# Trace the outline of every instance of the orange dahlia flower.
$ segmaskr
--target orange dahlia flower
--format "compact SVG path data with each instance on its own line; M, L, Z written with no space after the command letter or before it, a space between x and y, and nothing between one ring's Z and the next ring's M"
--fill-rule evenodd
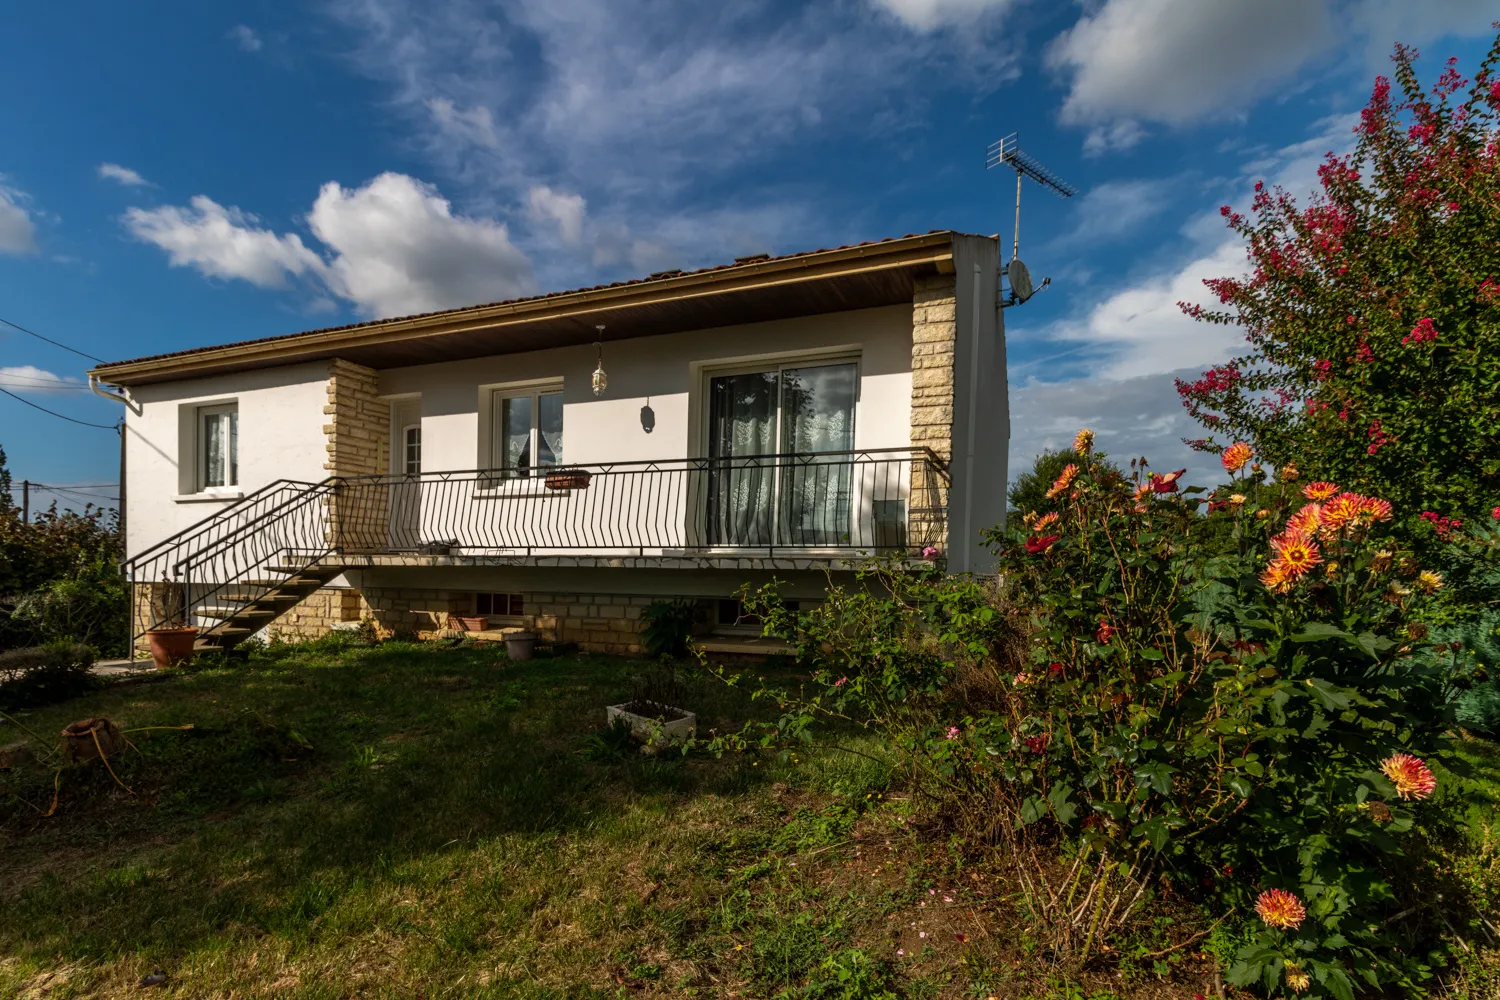
M1067 490L1077 476L1079 471L1078 465L1069 463L1062 471L1052 486L1044 496L1048 499L1052 499Z
M1224 450L1221 456L1221 463L1225 471L1233 475L1245 466L1253 456L1251 446L1244 442L1237 442Z
M1412 755L1402 752L1396 752L1381 763L1381 770L1394 786L1399 797L1403 799L1425 799L1432 794L1436 786L1436 778L1424 761Z
M1336 484L1325 481L1313 481L1303 488L1302 493L1307 499L1315 501L1323 501L1333 496L1339 492L1339 488Z
M1285 563L1278 559L1272 561L1261 575L1260 580L1268 589L1275 593L1285 593L1289 591L1295 581L1288 571Z
M1305 534L1310 536L1316 532L1320 526L1322 509L1321 505L1317 503L1310 503L1305 505L1291 516L1287 522L1286 531Z
M1263 892L1258 896L1255 906L1256 913L1269 927L1296 929L1306 917L1306 909L1296 895L1281 889L1272 889Z
M1087 454L1091 452L1095 434L1091 429L1085 428L1078 431L1074 441L1074 451L1080 454Z
M1349 492L1343 492L1323 503L1320 515L1320 533L1326 538L1332 538L1349 528L1361 515L1364 498L1357 494Z
M1049 512L1036 520L1032 526L1034 532L1039 533L1043 533L1049 527L1058 521L1060 515L1056 512Z
M1309 535L1301 532L1287 531L1273 539L1271 543L1276 555L1276 561L1284 564L1291 579L1298 579L1323 560L1319 548Z

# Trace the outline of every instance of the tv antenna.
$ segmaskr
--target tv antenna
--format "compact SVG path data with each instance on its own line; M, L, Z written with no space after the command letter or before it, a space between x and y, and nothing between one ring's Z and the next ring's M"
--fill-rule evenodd
M1061 198L1070 198L1077 192L1074 188L1020 148L1017 133L1012 133L987 147L986 170L1005 165L1016 171L1015 223L1012 256L1006 268L1006 274L1010 288L1010 296L1004 305L1011 306L1024 303L1037 291L1050 285L1050 277L1044 278L1040 286L1034 286L1029 271L1019 257L1020 211L1023 179L1028 177Z

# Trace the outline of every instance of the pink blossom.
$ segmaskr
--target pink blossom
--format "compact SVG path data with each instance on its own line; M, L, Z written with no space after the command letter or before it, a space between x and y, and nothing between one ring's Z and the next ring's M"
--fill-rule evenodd
M947 729L946 738L949 740L955 740L959 738L960 732L959 728L955 726L951 726Z
M1438 338L1438 333L1432 320L1424 317L1418 321L1411 331L1402 341L1403 345L1416 343L1417 344L1434 341Z

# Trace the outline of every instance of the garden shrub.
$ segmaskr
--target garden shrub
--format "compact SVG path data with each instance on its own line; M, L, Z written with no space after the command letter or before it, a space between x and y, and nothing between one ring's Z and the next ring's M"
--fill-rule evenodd
M129 642L129 586L114 565L97 557L70 574L47 584L20 599L11 614L14 630L27 632L31 642L73 642L91 645L107 656L127 655Z
M694 628L703 615L698 602L690 599L654 601L643 610L642 617L644 624L641 634L641 641L644 651L653 658L681 659L687 656L689 644Z
M7 710L56 702L82 694L96 685L96 679L91 671L94 661L94 652L88 645L64 642L38 647L16 649L0 653L0 709Z
M991 534L999 556L999 586L877 567L865 586L832 590L823 606L799 615L780 606L772 589L751 596L772 630L801 637L800 653L815 669L804 690L764 688L784 709L776 724L738 737L773 745L813 739L819 721L846 718L881 730L932 820L951 824L975 846L997 843L1043 939L1055 956L1079 964L1098 952L1157 893L1168 887L1240 926L1228 979L1267 991L1349 998L1359 980L1375 989L1419 990L1433 963L1418 941L1424 900L1409 893L1422 857L1410 836L1419 824L1443 824L1439 803L1463 796L1458 786L1433 801L1435 763L1460 774L1464 765L1450 744L1454 684L1470 670L1459 651L1435 642L1424 620L1445 580L1390 541L1390 504L1288 474L1269 484L1243 445L1225 451L1224 466L1254 493L1179 488L1179 472L1159 476L1137 462L1127 483L1093 466L1087 431L1049 492L1060 508Z

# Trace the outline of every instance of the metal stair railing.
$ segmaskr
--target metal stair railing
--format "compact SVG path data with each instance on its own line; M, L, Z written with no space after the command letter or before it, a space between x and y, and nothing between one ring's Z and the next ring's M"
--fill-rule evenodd
M132 646L153 628L190 623L199 612L221 599L235 611L245 610L330 552L333 533L329 527L329 501L337 480L331 479L316 484L281 479L130 558L122 566L132 594ZM203 630L209 634L232 615L218 615L220 623Z

